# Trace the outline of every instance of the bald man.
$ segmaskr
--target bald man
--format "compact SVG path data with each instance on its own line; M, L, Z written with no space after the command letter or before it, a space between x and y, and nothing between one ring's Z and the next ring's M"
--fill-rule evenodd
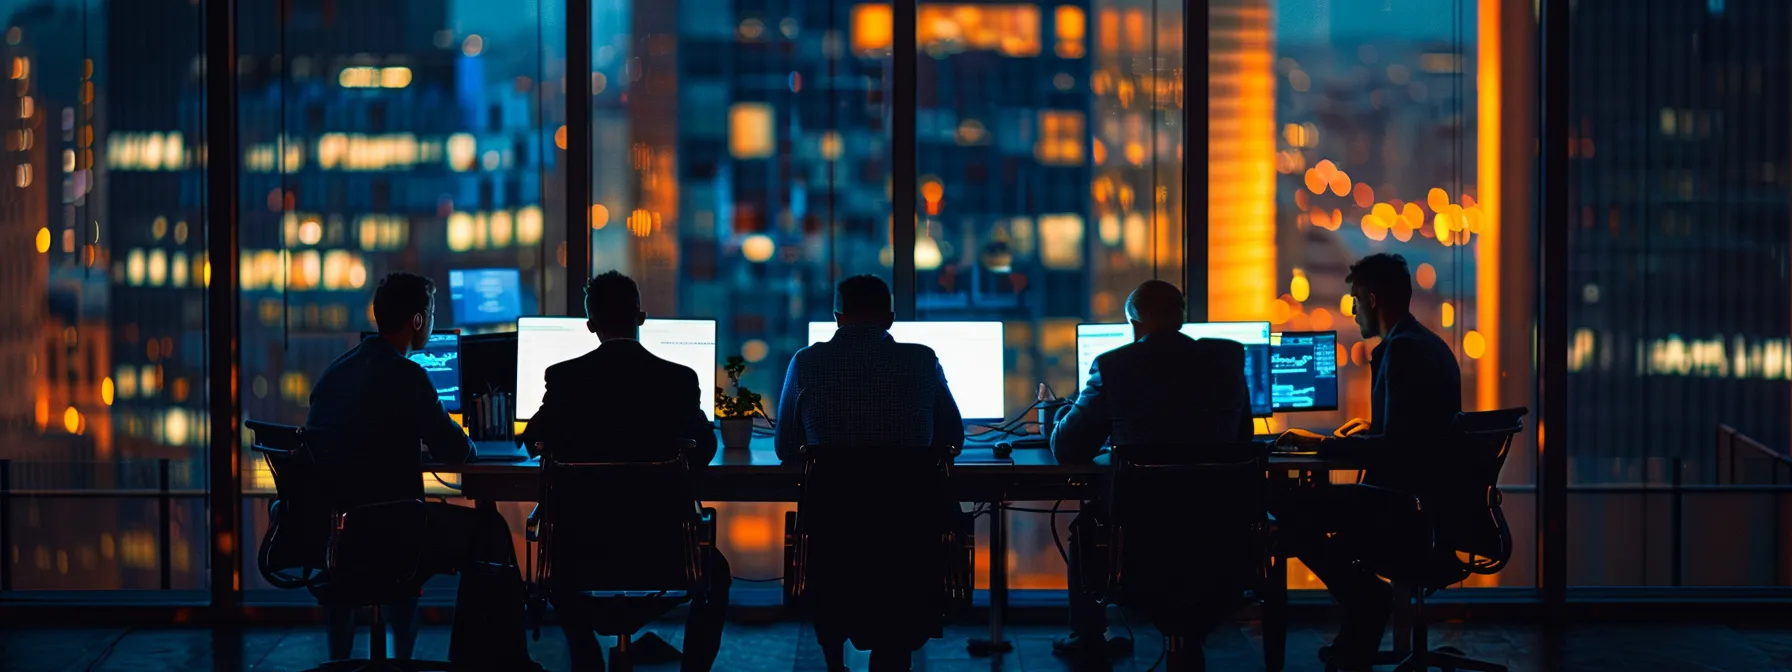
M1190 338L1180 331L1186 316L1184 295L1171 283L1154 280L1143 283L1128 297L1126 310L1136 341L1101 355L1093 361L1088 382L1073 404L1060 410L1050 444L1060 463L1089 462L1107 445L1221 444L1249 440L1253 432L1242 345L1228 340ZM1086 505L1072 525L1069 571L1072 635L1053 644L1056 653L1085 663L1130 653L1130 641L1107 642L1105 609L1081 588L1093 565L1101 561L1087 546L1089 535L1083 531L1095 523L1096 505Z

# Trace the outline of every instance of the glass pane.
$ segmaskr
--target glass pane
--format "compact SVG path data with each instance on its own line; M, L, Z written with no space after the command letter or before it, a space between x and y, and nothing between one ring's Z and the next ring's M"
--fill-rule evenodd
M922 320L999 320L1005 324L1005 416L1017 414L1035 402L1042 382L1063 395L1076 390L1075 326L1078 322L1123 320L1123 300L1138 283L1156 277L1182 284L1182 9L1134 0L1098 0L1092 3L1043 4L923 3L918 8L917 142L918 146L917 315ZM1041 513L1011 512L1009 567L1011 588L1064 588L1065 572L1053 531L1052 501L1015 504ZM1076 507L1068 502L1055 518L1060 541ZM978 552L980 581L987 582L987 548Z
M3 50L11 82L0 99L0 211L0 404L0 457L12 504L11 520L0 521L9 542L0 557L0 590L205 590L206 584L205 464L207 431L205 174L196 158L203 143L200 6L193 2L162 0L120 4L92 1L9 6ZM137 38L148 29L156 40Z
M620 270L638 280L649 316L716 319L718 357L740 354L750 363L741 385L765 394L765 406L774 409L789 357L807 343L808 321L832 319L832 287L843 277L867 272L890 278L887 118L891 18L888 6L838 1L777 6L698 0L682 3L600 3L593 6L593 272ZM720 504L720 545L741 577L780 576L784 504Z
M1212 4L1208 231L1210 319L1268 319L1277 331L1338 331L1339 411L1277 414L1270 429L1297 427L1328 433L1351 417L1370 417L1370 357L1378 341L1363 338L1355 324L1345 279L1350 264L1374 252L1403 255L1414 277L1413 315L1452 346L1461 370L1464 411L1531 405L1533 370L1530 348L1532 251L1528 183L1532 154L1506 148L1527 145L1529 72L1503 54L1521 53L1530 38L1529 13L1471 0L1283 0L1238 0ZM1534 468L1520 436L1502 475L1505 513L1515 539L1534 539ZM1505 572L1470 579L1471 586L1534 586L1534 553L1514 553ZM1323 587L1312 574L1296 564L1289 574L1293 588ZM1334 480L1354 482L1356 474L1333 474Z
M239 5L239 121L243 149L241 183L242 404L244 419L303 424L312 384L330 363L372 328L371 293L386 273L403 270L423 274L435 282L437 327L462 329L462 336L515 330L516 315L533 315L564 305L564 190L558 181L564 136L556 133L563 115L564 5L556 1L420 3L242 0ZM245 538L260 540L274 483L264 464L248 451L244 432ZM482 306L467 287L492 285L495 299ZM248 555L247 588L266 588ZM424 475L430 493L452 497L453 490Z
M1570 212L1552 214L1568 224L1569 410L1570 584L1600 586L1785 586L1783 516L1792 467L1785 456L1792 429L1786 410L1792 399L1791 303L1786 264L1792 243L1787 224L1792 151L1785 118L1792 105L1785 82L1792 65L1778 31L1792 16L1786 3L1711 0L1697 3L1579 2L1570 12Z

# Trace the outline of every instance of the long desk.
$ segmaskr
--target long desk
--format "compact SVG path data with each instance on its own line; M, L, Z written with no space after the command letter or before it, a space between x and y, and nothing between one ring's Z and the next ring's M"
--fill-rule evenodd
M994 462L991 446L974 443L963 450L953 469L952 484L961 502L992 503L990 548L990 589L991 637L986 647L997 652L1007 650L1003 634L1003 615L1007 602L1006 561L1007 544L1006 515L1000 504L1017 501L1093 499L1110 469L1103 457L1090 464L1059 464L1049 450L1031 449L1013 450L1009 462ZM720 450L705 470L698 487L700 498L706 501L752 502L795 502L799 496L801 464L785 464L778 459L770 438L756 436L747 450ZM461 494L483 508L499 502L534 502L539 496L539 461L425 466L430 472L461 475ZM1272 478L1287 478L1291 475L1355 469L1347 463L1310 455L1271 454L1268 464ZM1284 586L1286 566L1279 562L1274 565Z

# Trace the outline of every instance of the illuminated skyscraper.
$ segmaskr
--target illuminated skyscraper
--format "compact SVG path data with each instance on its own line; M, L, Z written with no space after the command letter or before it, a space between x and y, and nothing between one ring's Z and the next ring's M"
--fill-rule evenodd
M1275 224L1275 84L1273 68L1272 11L1268 0L1227 0L1209 4L1210 20L1208 179L1208 318L1216 320L1267 319L1276 293Z
M1715 425L1723 422L1783 452L1789 439L1788 409L1792 404L1792 284L1787 271L1791 250L1792 131L1787 124L1792 63L1782 38L1792 7L1781 0L1730 0L1692 3L1657 0L1581 0L1572 11L1570 117L1571 214L1569 240L1569 447L1580 479L1668 479L1669 458L1684 458L1689 479L1707 478Z

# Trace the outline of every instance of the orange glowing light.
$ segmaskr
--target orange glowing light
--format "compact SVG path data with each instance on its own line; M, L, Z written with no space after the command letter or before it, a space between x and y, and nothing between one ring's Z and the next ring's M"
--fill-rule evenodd
M1415 273L1415 278L1417 282L1422 289L1432 289L1435 284L1437 277L1436 269L1430 263L1421 263Z
M1433 212L1440 212L1446 209L1450 204L1448 195L1442 188L1432 188L1428 193L1427 200L1427 204Z
M593 230L601 230L607 225L609 218L609 212L606 206L602 204L593 204L590 209L590 225Z
M78 410L71 406L65 409L63 417L64 427L68 433L75 434L79 434L81 429L82 419L81 415Z
M1484 338L1479 331L1471 330L1464 335L1462 345L1464 354L1473 359L1479 359L1485 354L1487 345Z
M1343 197L1350 193L1352 187L1352 183L1347 173L1343 171L1338 171L1333 174L1329 181L1332 192L1337 196Z

